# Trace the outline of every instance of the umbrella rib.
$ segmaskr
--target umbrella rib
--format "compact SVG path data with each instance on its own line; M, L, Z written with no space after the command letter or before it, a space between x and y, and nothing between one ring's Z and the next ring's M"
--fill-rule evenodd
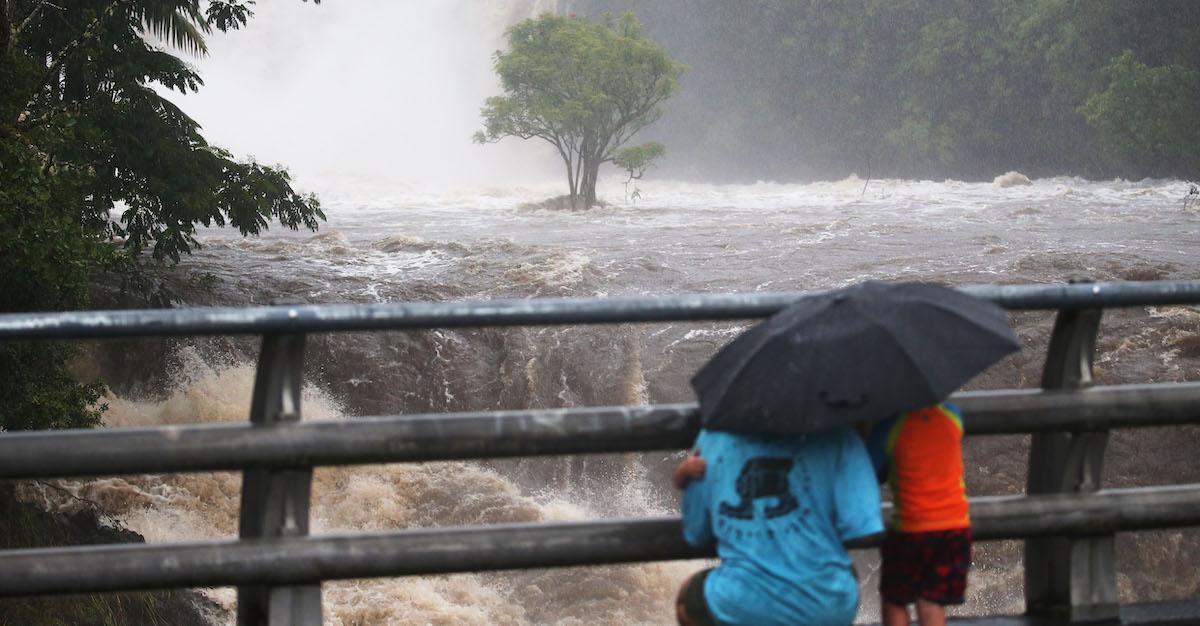
M983 330L994 331L973 317L964 316L963 311L941 302L930 301L925 303L932 308L950 316L959 318L975 324L975 328ZM1019 341L1012 334L1011 328L1008 324L1007 320L1003 320L1004 328L1009 330L1010 336L1006 337L1001 334L993 332L987 332L989 346L995 346L1002 342L1007 349L1003 353L1010 353L1020 349ZM902 349L906 358L916 367L916 363L902 337L889 333L888 337ZM941 401L944 395L933 388L927 377L923 375L921 379L926 383L926 389L930 395ZM963 383L970 379L973 375L963 379ZM924 372L922 368L917 368L917 372Z
M949 306L942 302L934 301L930 301L925 303L948 314L957 316L969 320L977 326L987 328L974 317L968 317L963 315L963 310ZM1013 344L1019 348L1019 343L1012 332L1006 316L1001 309L1000 313L1002 317L998 317L996 321L1001 322L1005 328L1009 330Z
M936 392L923 373L916 360L911 353L906 345L891 333L883 333L894 345L898 347L905 360L909 362L910 366L914 372L921 373L919 377L925 386L925 390L929 395L939 401L941 400ZM879 328L885 327L874 310L869 310L868 313Z
M753 360L752 358L748 358L742 363L740 365L734 375L725 386L727 388L733 388L740 381L750 368L750 364ZM727 407L722 407L720 402L715 408L720 409L727 409Z
M899 347L905 359L909 361L911 367L917 372L922 372L914 359L906 346L898 339L889 335L894 343ZM922 373L920 379L924 385L925 389L931 397L935 398L935 401L939 401L943 398L938 397L939 394L933 389L926 376ZM914 409L921 407L913 407Z
M734 373L724 385L725 389L732 388L746 376L755 358L751 355L738 364ZM764 336L755 349L756 352L781 335L791 332L791 328L787 326L776 328L764 328ZM828 309L829 304L825 302L819 302L817 310L809 312L808 319L814 317ZM718 400L712 411L712 416L718 413L717 409L725 409ZM760 324L768 324L776 317L773 316ZM752 332L756 329L752 327L746 333ZM701 402L702 410L707 414L703 407L705 403ZM732 342L724 347L729 348Z

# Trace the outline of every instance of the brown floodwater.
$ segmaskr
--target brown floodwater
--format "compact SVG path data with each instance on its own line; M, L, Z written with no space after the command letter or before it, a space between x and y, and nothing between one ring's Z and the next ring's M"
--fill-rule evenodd
M181 265L172 281L179 305L435 301L520 297L796 291L840 286L865 279L928 280L954 284L1200 278L1200 214L1183 206L1187 185L1181 181L1099 182L1054 177L1019 186L949 181L850 180L809 184L707 185L664 181L642 184L642 200L625 203L619 181L607 181L601 192L615 204L583 213L539 209L530 204L557 193L556 187L476 188L422 192L343 185L325 195L329 220L319 234L272 231L250 240L219 229L201 233L203 248ZM730 322L313 335L309 340L304 407L305 419L345 419L380 414L690 401L689 377L710 355L749 324ZM678 507L664 474L678 455L667 453L320 469L314 478L314 533L675 513ZM697 562L326 583L327 624L670 624L674 590ZM257 339L216 338L98 344L90 366L113 384L108 426L246 420ZM191 474L63 482L153 542L235 536L240 479L232 474ZM1138 307L1106 312L1097 347L1096 378L1101 383L1200 381L1200 308ZM1119 584L1123 600L1193 596L1200 592L1200 537L1189 530L1120 535ZM1200 482L1200 427L1114 432L1105 462L1106 487ZM1019 542L978 544L965 613L1022 611ZM968 487L972 495L1022 493L1025 484L1026 437L979 437L967 441ZM972 389L1037 386L1053 313L1025 312L1011 316L1024 349L971 382ZM875 559L861 554L862 620L877 618ZM229 589L209 592L221 607L213 621L231 624L234 593ZM32 489L58 506L78 505Z

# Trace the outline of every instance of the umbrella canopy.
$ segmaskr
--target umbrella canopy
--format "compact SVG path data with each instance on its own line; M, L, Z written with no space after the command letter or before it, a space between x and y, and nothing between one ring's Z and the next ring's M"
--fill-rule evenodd
M793 435L826 430L864 420L883 419L893 414L937 403L981 371L1020 347L1003 309L989 302L946 287L920 283L869 282L805 297L734 339L703 366L691 381L698 395L704 428L748 433Z

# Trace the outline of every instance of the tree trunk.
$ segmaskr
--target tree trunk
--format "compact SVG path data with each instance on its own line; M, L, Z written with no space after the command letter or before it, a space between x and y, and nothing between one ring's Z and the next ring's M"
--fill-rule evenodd
M593 155L585 161L584 188L580 191L584 198L585 208L590 208L597 204L596 190L595 190L598 177L598 172L600 165L600 159L598 155Z
M581 142L577 153L576 172L576 178L578 186L577 192L577 198L573 199L572 204L572 209L583 208L585 209L591 207L587 200L589 184L588 179L588 174L589 170L588 165L589 146L591 145L591 138L585 136ZM582 207L575 203L578 200Z
M595 194L594 187L594 181L591 177L591 169L590 162L585 161L583 170L580 194L582 196L583 208L590 208L594 203L594 198Z
M578 190L578 181L576 180L571 160L564 155L564 164L565 162L568 177L569 191L569 197L572 207L574 207Z
M584 198L584 204L585 208L590 208L596 204L595 182L594 179L589 178L587 187Z

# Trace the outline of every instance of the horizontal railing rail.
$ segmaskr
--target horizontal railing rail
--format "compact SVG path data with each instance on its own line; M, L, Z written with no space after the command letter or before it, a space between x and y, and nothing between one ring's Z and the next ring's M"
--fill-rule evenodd
M670 404L652 406L551 409L374 417L264 425L246 423L14 433L0 437L0 479L73 477L146 473L235 470L251 467L305 467L341 465L683 449L689 446L701 428L695 404ZM1018 434L1067 430L1080 431L1161 426L1200 422L1200 383L1099 386L1076 390L1011 390L960 392L950 398L963 410L965 430L972 435Z
M714 557L714 551L685 544L679 518L641 518L578 522L540 523L409 530L397 532L147 545L129 544L6 551L0 573L0 597L58 593L63 589L84 592L258 584L297 585L328 580L640 562ZM983 540L1013 539L1047 535L1090 535L1137 529L1166 528L1200 524L1200 488L1200 484L1148 489L1116 489L1085 495L979 497L971 499L972 535ZM875 547L878 537L850 543L853 548Z
M471 302L372 304L300 305L235 308L207 308L0 314L0 340L29 339L73 339L142 336L287 333L462 327L625 323L636 322L693 321L763 318L798 300L821 292L681 296L494 300ZM1200 303L1200 281L1152 281L1136 283L1105 282L1056 285L968 285L960 289L1012 310L1076 309Z
M248 423L1 434L0 480L230 470L244 472L238 540L149 545L135 544L0 551L0 596L238 585L238 624L321 624L320 582L325 580L712 557L712 552L685 545L677 517L409 530L375 534L308 536L311 471L320 466L681 449L691 444L701 424L695 404L502 411L299 421L305 333L311 332L754 319L767 316L810 293L514 300L467 302L0 314L0 341L260 333L263 339ZM977 539L1025 539L1025 597L1030 619L1075 622L1121 619L1133 614L1117 602L1114 532L1200 525L1200 484L1101 490L1103 458L1109 430L1200 423L1200 383L1093 386L1092 367L1095 340L1103 308L1200 303L1200 281L1153 281L1137 283L1075 283L1063 285L980 285L960 288L1011 310L1057 310L1040 389L974 391L955 394L968 435L1032 434L1026 495L971 498L972 532ZM1148 605L1144 623L1183 623L1200 613L1200 602L1192 601L1178 620Z

